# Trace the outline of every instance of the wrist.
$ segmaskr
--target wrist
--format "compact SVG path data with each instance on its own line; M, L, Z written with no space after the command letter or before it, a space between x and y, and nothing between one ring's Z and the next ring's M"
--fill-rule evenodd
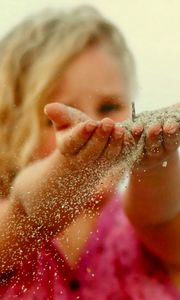
M176 169L179 165L180 159L178 150L176 148L176 150L169 154L165 154L167 155L160 158L156 159L154 159L150 158L145 160L143 160L142 164L141 162L132 169L131 173L131 177L140 177L149 176L161 173L163 173L165 174L170 171L171 168L173 172L174 167ZM173 174L168 174L171 175Z
M167 163L166 167L163 167L161 162L154 167L142 170L142 168L134 170L131 175L129 182L127 195L126 204L128 208L131 212L131 216L135 217L136 221L145 224L155 224L164 222L173 218L179 213L180 205L180 164L178 151L175 151L172 155L166 158Z

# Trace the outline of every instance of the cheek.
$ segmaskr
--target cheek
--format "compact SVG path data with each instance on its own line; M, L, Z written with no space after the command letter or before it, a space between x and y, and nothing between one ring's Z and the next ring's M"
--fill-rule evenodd
M108 116L114 120L112 121L118 122L122 122L129 118L131 118L131 109L128 108L128 109L121 111L113 113L112 114L111 116Z
M130 111L125 111L127 112L122 113L119 119L120 122L125 121L127 119L131 118L131 114Z

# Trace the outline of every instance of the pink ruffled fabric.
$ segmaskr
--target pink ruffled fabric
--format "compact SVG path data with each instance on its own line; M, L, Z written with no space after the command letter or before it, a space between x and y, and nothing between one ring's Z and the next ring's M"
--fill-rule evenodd
M180 300L180 294L173 285L159 260L151 255L142 245L122 210L119 197L107 204L99 218L96 229L88 241L80 258L78 265L75 269L71 269L66 260L57 247L55 242L49 242L43 247L37 258L30 262L24 269L14 273L10 272L1 277L0 292L0 299L7 300L19 299L24 300L73 300L77 299L88 300Z

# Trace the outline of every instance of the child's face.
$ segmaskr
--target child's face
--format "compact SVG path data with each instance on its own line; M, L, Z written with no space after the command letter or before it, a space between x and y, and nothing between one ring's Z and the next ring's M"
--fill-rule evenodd
M86 50L69 65L64 72L63 75L55 85L53 93L51 96L50 102L60 102L78 109L84 112L92 118L96 120L99 120L105 117L112 118L114 121L119 122L124 120L130 116L131 110L131 104L127 94L127 88L122 75L118 61L105 47L99 46L95 46ZM42 153L42 157L52 152L55 147L55 142L53 128L47 126L44 132L44 137L41 148Z
M119 63L116 58L105 49L105 47L99 46L95 46L86 50L68 66L63 75L57 83L51 100L63 103L74 107L84 112L92 118L96 120L99 120L105 117L109 117L116 121L122 121L128 117L130 113L130 101L128 100L126 87L120 69Z

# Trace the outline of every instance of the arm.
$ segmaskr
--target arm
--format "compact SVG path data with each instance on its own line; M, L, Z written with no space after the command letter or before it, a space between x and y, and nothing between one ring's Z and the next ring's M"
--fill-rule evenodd
M21 205L9 200L3 200L0 205L0 274L13 269L20 264L26 260L27 260L30 255L33 255L33 250L37 249L38 245L37 241L40 242L38 230L27 220L27 217Z
M146 170L146 172L140 171L134 171L130 179L128 188L125 195L124 207L127 214L142 239L149 249L153 251L157 255L166 263L171 265L180 266L180 201L180 161L177 149L166 159L167 163L166 169L162 166L162 162L151 169Z
M56 166L61 164L59 151L55 151L52 155L45 159L35 163L28 167L20 173L14 183L13 191L8 200L2 201L0 209L0 273L1 273L13 268L28 258L41 246L43 241L48 238L57 233L57 231L62 231L72 220L75 215L73 212L73 208L71 206L71 214L64 210L62 204L67 195L65 191L66 187L59 188L62 172L62 163L60 169ZM52 206L52 198L57 199Z
M145 156L139 165L138 169L134 168L131 175L128 188L125 195L124 205L126 212L137 231L148 248L161 258L167 265L174 265L179 268L180 264L180 240L179 238L180 232L180 165L179 156L177 148L180 142L179 125L175 120L171 119L171 123L165 120L163 124L164 125L156 123L146 130L145 149ZM163 161L167 161L167 166L163 168ZM156 153L151 149L159 149Z
M81 182L76 180L79 174L79 163L75 167L75 162L78 156L70 155L67 157L61 153L58 148L49 156L39 161L35 162L21 171L17 176L13 184L13 188L9 197L6 201L1 202L0 207L0 273L6 272L10 269L14 268L19 264L30 257L42 244L44 240L50 238L57 233L60 232L71 223L72 219L83 210L78 192L80 186L83 187L85 176L81 176ZM79 115L74 114L70 119L68 111L64 106L59 106L59 110L55 107L54 111L49 109L56 129L56 125L58 125L58 137L59 139L60 129L69 128L81 121ZM62 139L67 140L72 137L79 142L76 127L69 134L68 130L63 131L64 135L61 139L61 148L64 144Z
M114 125L113 121L104 118L100 123L88 119L85 114L82 121L82 113L59 104L51 104L47 111L54 123L57 139L57 148L51 155L39 161L35 162L20 172L14 182L12 192L7 202L1 215L0 230L0 273L14 267L26 259L41 246L44 240L49 239L58 233L63 231L84 209L90 202L92 203L97 184L102 177L102 167L104 172L104 145L108 141ZM108 125L109 128L105 138L101 128ZM70 109L72 120L68 115ZM96 161L99 160L99 165Z

